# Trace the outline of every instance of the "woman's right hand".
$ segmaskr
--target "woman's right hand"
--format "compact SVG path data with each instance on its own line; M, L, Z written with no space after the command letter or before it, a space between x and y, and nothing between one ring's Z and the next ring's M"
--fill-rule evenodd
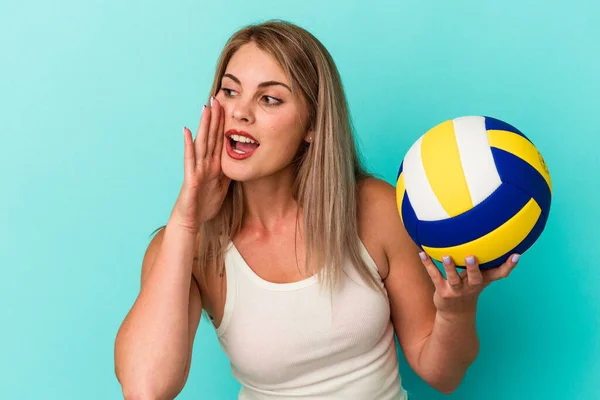
M204 106L195 140L192 140L192 134L190 130L184 127L184 181L171 216L172 221L183 228L196 233L201 224L215 217L220 210L231 180L224 175L221 166L221 157L224 140L224 111L217 99L211 98L211 107Z

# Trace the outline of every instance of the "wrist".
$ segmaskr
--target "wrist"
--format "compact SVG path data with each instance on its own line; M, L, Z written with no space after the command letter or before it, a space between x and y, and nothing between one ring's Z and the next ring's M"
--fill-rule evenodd
M190 225L182 223L176 218L172 216L168 221L165 229L165 233L170 232L176 233L176 235L188 236L192 236L195 238L198 232L199 232L199 228L194 225Z
M467 322L474 321L476 317L476 310L471 310L458 312L454 311L442 311L438 310L436 314L436 319L442 320L443 322L454 323L462 323Z

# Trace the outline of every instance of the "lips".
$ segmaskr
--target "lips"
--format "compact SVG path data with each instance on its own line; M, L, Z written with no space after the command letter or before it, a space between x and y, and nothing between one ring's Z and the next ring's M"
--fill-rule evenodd
M229 157L236 160L241 160L249 158L257 150L260 145L258 141L253 136L246 132L233 129L231 129L225 132L226 140L226 151ZM249 143L250 140L254 141L256 143Z
M229 129L231 130L229 130L225 132L225 135L229 140L233 134L234 135L244 136L250 139L251 139L257 143L259 143L259 141L253 137L253 136L246 132L241 130Z

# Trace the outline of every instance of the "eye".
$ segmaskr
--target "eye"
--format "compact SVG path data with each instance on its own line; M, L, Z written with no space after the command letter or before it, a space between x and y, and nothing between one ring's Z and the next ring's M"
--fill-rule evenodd
M232 93L230 93L235 91L233 90L228 88L222 87L221 89L223 92L226 98L227 97L231 97L232 95Z
M278 99L271 96L265 96L267 95L263 96L264 99L270 99L273 101L269 101L267 100L267 105L271 106L275 106L281 104L282 102L282 101Z

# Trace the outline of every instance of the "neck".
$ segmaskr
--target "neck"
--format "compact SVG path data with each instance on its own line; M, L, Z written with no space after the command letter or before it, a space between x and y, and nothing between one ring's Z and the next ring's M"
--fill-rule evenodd
M288 168L274 175L255 180L242 183L244 198L244 226L250 227L266 234L273 233L281 229L283 223L290 221L295 221L298 208L298 204L293 195L293 186L294 178L292 168Z

